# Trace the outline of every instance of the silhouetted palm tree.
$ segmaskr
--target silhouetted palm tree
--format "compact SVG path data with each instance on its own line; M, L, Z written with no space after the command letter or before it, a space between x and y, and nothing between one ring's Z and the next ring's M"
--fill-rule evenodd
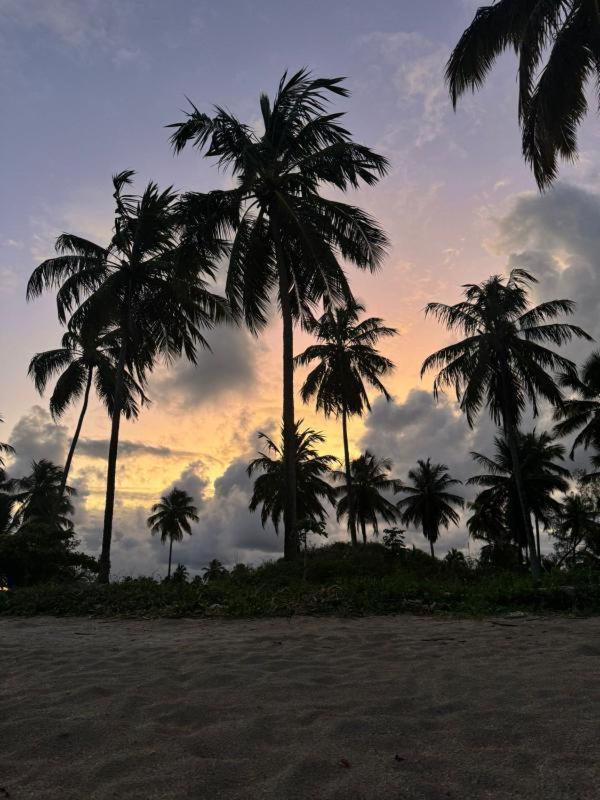
M566 436L577 432L570 454L572 459L577 448L583 446L586 450L591 447L596 451L591 460L596 469L600 469L600 352L596 351L590 355L581 368L579 373L569 372L560 376L560 382L563 387L572 391L575 396L564 400L561 406L557 407L555 413L555 419L559 420L554 429L555 434L559 436ZM591 479L597 477L597 472L587 477Z
M327 416L341 417L345 463L346 486L349 494L351 490L351 476L347 424L348 417L354 415L362 416L365 409L371 409L365 383L384 395L386 399L390 397L381 379L395 368L392 362L378 353L375 346L380 338L394 336L398 331L383 325L383 320L373 317L359 322L359 314L365 310L361 304L354 301L345 306L327 309L319 320L310 320L307 325L308 329L317 339L317 343L310 346L294 360L297 365L306 366L317 360L316 365L308 375L301 391L303 402L316 396L316 407ZM356 531L351 521L350 535L353 545L357 544Z
M571 373L575 368L573 362L543 345L548 342L560 346L575 337L591 339L581 328L565 323L550 322L556 315L573 313L575 304L569 300L551 300L531 308L529 298L529 286L537 280L524 270L513 270L505 282L497 275L478 285L470 284L464 287L464 300L454 305L430 303L425 310L451 329L461 331L467 338L431 354L424 363L420 374L432 369L439 370L434 383L435 394L445 387L454 387L462 410L471 427L482 408L486 407L495 423L502 426L511 454L516 489L531 556L531 567L534 578L539 579L540 569L520 471L518 456L518 426L528 402L532 405L535 417L538 412L538 397L558 407L564 398L551 372Z
M203 568L203 578L206 583L223 578L229 574L227 570L223 565L221 561L217 559L212 559L207 567Z
M333 466L339 462L333 455L319 455L316 448L325 441L324 435L309 428L301 429L302 419L295 424L295 440L297 495L297 507L298 517L305 525L310 521L323 523L327 516L324 500L335 506L335 488L328 482ZM261 505L261 522L264 527L269 518L277 531L285 510L286 484L286 473L283 452L283 429L282 431L282 446L278 445L264 433L259 433L259 438L265 442L266 450L250 463L247 470L249 476L260 470L261 474L255 479L252 497L249 506L250 510L254 511Z
M147 520L147 525L152 535L159 534L163 544L169 541L169 554L167 579L171 578L172 549L174 541L182 542L184 532L191 535L191 522L199 522L196 506L193 503L193 498L184 490L174 487L171 491L162 497L160 502L152 506L152 513Z
M351 489L349 493L347 485L337 487L335 491L338 499L337 508L337 519L347 518L348 530L351 530L351 525L360 528L364 545L367 541L366 526L370 524L376 536L379 532L378 518L382 518L386 524L394 524L399 516L396 506L383 493L398 492L401 485L400 481L390 478L389 474L392 468L392 462L388 459L379 459L367 449L364 454L351 461ZM338 471L334 476L339 480L346 480L346 473Z
M559 512L560 504L553 495L568 490L570 471L557 462L564 459L565 447L554 440L547 431L539 434L535 431L518 435L518 450L520 469L527 506L528 514L533 514L536 528L536 553L540 557L539 521L547 526L552 515ZM509 527L517 533L517 542L521 548L527 544L527 532L523 529L510 449L504 437L495 437L495 457L491 458L476 452L470 453L476 462L485 469L487 473L469 478L468 484L486 488L479 496L479 502L488 501L506 509L506 517L509 521Z
M117 346L114 333L101 332L93 323L86 323L80 331L70 329L63 336L60 348L36 354L30 362L28 373L34 380L37 391L42 395L47 384L56 374L60 373L50 400L50 411L55 420L60 419L71 404L75 403L83 395L83 400L78 420L65 463L62 485L58 491L61 497L69 474L72 461L87 410L90 392L94 378L96 391L111 416L114 407L115 373ZM147 401L142 388L125 369L123 376L123 386L122 413L126 418L137 417L139 408L135 397L136 393L142 402Z
M538 186L546 188L557 175L559 157L571 161L577 156L577 130L588 109L586 91L589 83L597 84L600 77L600 62L598 58L598 33L600 29L600 6L597 0L499 0L493 4L479 8L471 24L462 35L447 64L446 74L454 107L464 91L479 89L497 58L504 50L513 49L519 58L519 118L522 130L522 146L526 161L532 165Z
M155 183L149 184L141 197L124 194L135 173L126 170L113 178L116 205L114 233L107 249L73 235L62 234L55 245L60 256L42 263L31 276L27 292L28 298L38 296L44 288L60 287L57 296L59 318L63 322L74 307L79 306L71 319L72 328L79 329L89 320L110 331L118 344L111 432L108 456L107 486L99 580L107 583L110 573L110 554L120 420L124 401L125 374L135 375L141 387L160 356L169 362L183 353L194 363L198 347L209 347L201 331L225 319L226 313L222 300L207 290L203 276L214 277L214 267L209 250L196 247L179 239L180 218L175 195L170 188L160 193Z
M0 442L0 472L4 468L5 464L4 457L6 455L11 455L15 452L13 447L6 443ZM4 421L0 416L0 424Z
M352 296L339 258L374 271L380 264L388 241L374 220L356 207L323 196L320 192L323 185L342 191L364 184L373 185L387 172L388 160L352 140L350 133L338 123L343 115L326 113L332 96L348 96L341 79L314 79L306 69L282 77L273 101L263 94L260 98L261 133L218 106L212 118L193 106L186 121L175 124L172 142L177 153L189 143L217 159L219 166L229 169L236 180L235 188L206 195L190 194L183 198L190 229L197 222L202 230L212 226L217 237L232 231L233 238L225 290L232 309L255 333L267 324L267 311L273 297L277 296L283 324L283 403L284 455L287 477L284 516L285 537L284 556L294 558L298 550L296 539L297 507L294 447L295 429L293 371L293 324L324 297L329 302L345 302Z
M485 490L477 496L473 502L467 504L471 514L466 521L468 531L470 536L474 539L485 543L481 548L479 556L480 562L495 566L510 567L516 564L520 551L513 542L513 538L507 522L507 511L505 502L501 498L491 495Z
M556 516L553 532L558 541L559 547L557 548L560 554L558 565L566 561L573 562L582 543L588 546L592 552L596 551L600 542L600 516L597 505L592 502L591 498L577 492L571 492L565 496L560 511Z
M464 507L464 501L462 497L448 491L449 487L462 483L450 476L447 466L443 464L432 464L430 457L426 461L418 460L417 467L409 470L408 477L412 484L402 484L399 490L409 495L398 501L397 506L403 524L421 527L424 537L429 541L431 556L435 557L434 546L438 539L441 526L446 529L452 524L457 525L461 519L454 507Z
M63 472L62 468L45 459L32 462L32 472L28 475L21 478L11 480L9 484L10 492L17 509L14 515L13 525L23 528L31 525L46 524L50 521L53 528L62 531L69 531L73 529L73 524L70 517L75 512L70 498L76 495L76 489L65 485L62 496L59 492L63 482Z

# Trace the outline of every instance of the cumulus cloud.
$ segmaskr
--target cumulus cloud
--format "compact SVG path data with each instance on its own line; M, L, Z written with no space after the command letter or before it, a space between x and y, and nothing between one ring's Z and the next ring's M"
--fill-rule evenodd
M20 477L30 472L31 464L33 460L47 459L58 465L64 464L68 445L68 432L66 426L54 423L49 413L41 407L36 405L20 418L13 428L9 442L15 449L16 453L9 466L9 473L15 477Z

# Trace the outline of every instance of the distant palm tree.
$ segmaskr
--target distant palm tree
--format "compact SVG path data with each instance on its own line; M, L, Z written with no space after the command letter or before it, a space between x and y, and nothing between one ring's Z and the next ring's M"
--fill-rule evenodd
M378 518L382 518L386 524L393 525L399 516L396 506L384 496L384 493L398 492L401 485L400 481L390 478L389 474L392 468L392 462L388 459L379 459L367 449L364 454L351 461L351 489L349 493L347 485L336 487L337 505L337 520L347 519L348 529L360 527L363 543L367 542L366 526L370 524L376 536L379 532ZM339 471L334 474L338 480L345 480L345 473Z
M203 567L203 578L205 582L209 583L209 582L223 578L228 575L228 571L223 565L221 561L217 559L212 559L207 567Z
M301 429L302 419L295 424L295 442L297 493L297 511L299 520L306 526L309 520L316 523L324 522L327 516L325 501L335 505L335 489L327 480L332 473L332 467L339 462L333 455L320 455L315 448L325 441L324 435L309 428ZM259 438L266 442L266 450L250 463L247 469L248 475L252 476L255 472L261 472L255 480L252 497L249 506L250 510L255 511L261 505L261 522L264 527L269 518L277 531L285 510L286 482L286 474L283 447L278 445L264 433L259 433Z
M365 410L372 410L365 383L379 392L389 401L390 395L380 379L394 370L393 362L379 354L375 347L380 338L396 335L397 330L383 326L383 320L372 317L359 322L359 314L366 309L360 304L353 300L345 306L327 309L319 320L308 320L307 329L317 337L317 343L310 346L294 360L296 365L305 366L317 361L316 365L308 375L301 391L303 402L316 396L316 407L328 417L332 414L341 417L347 491L351 492L351 475L347 425L347 418L352 415L362 416ZM352 544L357 545L356 529L352 523L350 530Z
M352 140L350 133L338 123L343 114L326 113L331 98L348 96L341 79L316 79L305 68L290 76L284 73L272 102L266 94L260 97L261 132L256 132L256 126L243 123L219 106L211 118L193 106L185 121L174 125L173 146L177 153L189 143L230 170L236 181L235 188L206 195L189 194L183 199L190 228L212 226L217 237L231 231L233 238L225 290L232 309L255 333L264 327L268 321L267 309L276 296L283 321L283 401L284 457L286 468L286 494L284 500L285 558L294 558L298 551L296 526L298 518L294 451L295 427L293 372L293 324L323 298L329 302L347 301L351 294L340 258L372 271L379 267L388 241L373 219L356 207L321 195L323 185L343 192L360 184L374 185L388 170L388 160Z
M518 450L521 476L529 515L533 513L536 530L536 552L540 558L539 522L547 526L551 517L560 511L560 503L553 496L559 492L565 492L569 486L570 471L557 462L564 460L565 447L556 442L547 431L540 434L535 431L518 435ZM513 465L510 449L504 437L496 437L494 441L495 447L495 457L491 458L476 452L470 453L476 462L486 470L485 474L472 477L467 483L486 488L479 496L480 502L495 503L497 508L505 507L510 529L516 531L520 548L527 543L527 534L523 527L515 481Z
M565 496L560 512L556 515L554 528L553 532L559 543L559 554L562 550L558 563L559 565L566 561L571 562L575 560L580 544L588 545L593 553L597 549L600 542L600 514L597 507L590 498L579 492L571 492Z
M559 157L571 161L577 156L577 130L587 111L587 88L590 83L597 84L600 78L600 62L598 58L598 32L600 28L600 5L597 0L500 0L478 9L471 24L462 35L447 64L446 74L454 107L464 91L480 88L498 56L507 49L514 50L519 58L519 118L522 130L522 146L526 161L532 165L538 185L544 189L555 179L558 169L557 164Z
M53 376L60 373L50 400L50 411L55 421L61 418L69 406L83 396L83 400L78 420L68 453L63 473L62 484L58 492L61 497L66 484L86 412L94 375L96 392L112 416L114 405L115 376L118 351L114 333L101 332L95 324L86 323L80 331L70 329L62 336L61 348L36 354L30 362L28 373L34 380L37 391L42 394ZM137 417L139 410L135 395L139 396L142 403L146 401L142 388L125 369L123 376L123 386L122 413L126 418Z
M5 464L4 458L3 456L7 455L11 455L15 452L13 447L6 443L0 442L0 472L4 468ZM0 416L0 424L4 421Z
M133 171L124 171L113 178L116 206L114 232L107 249L73 235L64 234L57 239L56 248L59 255L42 263L29 279L27 298L37 297L45 288L59 287L57 298L59 317L62 323L76 306L70 325L78 331L90 320L111 332L118 344L110 441L108 455L107 484L99 580L107 583L110 573L110 555L120 421L125 400L126 373L134 375L141 387L160 356L169 362L183 353L194 363L198 347L209 347L202 332L228 317L222 300L207 290L204 277L214 278L213 252L180 240L180 217L176 196L170 188L160 193L156 184L150 183L141 197L124 194L132 179Z
M520 552L515 544L507 521L507 512L506 505L502 499L492 495L492 497L486 489L476 497L474 501L467 504L471 514L466 521L468 531L470 536L474 539L485 543L481 548L479 556L480 562L495 566L510 567L514 565Z
M570 455L572 459L577 448L582 446L586 449L593 448L596 452L592 457L592 464L600 470L600 352L596 351L590 355L581 368L579 374L570 371L560 376L560 381L563 388L572 390L575 396L564 400L562 404L556 408L555 419L559 420L555 426L554 431L557 436L565 436L578 432L572 446ZM588 477L592 479L598 476L596 472Z
M182 542L184 532L191 535L191 522L199 522L196 506L193 503L193 498L184 490L174 487L170 492L162 497L160 502L152 506L152 513L147 520L147 525L152 535L160 534L162 543L169 541L169 554L167 580L171 578L172 549L174 541Z
M500 276L493 276L481 284L469 284L464 287L464 300L454 305L430 303L426 310L449 328L458 330L466 336L463 340L442 349L426 358L420 374L432 369L439 370L434 382L434 391L436 395L445 387L454 387L460 406L471 428L482 407L486 407L495 423L502 426L511 454L516 490L531 557L532 576L537 580L541 573L518 460L518 427L528 402L532 404L534 416L538 414L538 397L559 407L564 398L551 372L574 372L574 363L545 346L547 342L560 346L575 337L590 340L590 336L577 326L550 321L558 314L573 314L575 304L569 300L552 300L530 307L529 286L537 280L524 270L513 270L505 282Z
M409 470L408 477L412 484L403 484L398 490L409 495L398 501L397 506L403 524L421 527L424 537L429 541L431 556L435 557L434 546L438 539L441 526L446 529L452 524L457 525L460 521L460 517L454 507L463 508L464 498L448 491L449 487L462 483L450 476L447 466L443 464L432 464L430 457L426 461L418 460L417 467Z
M65 485L63 495L58 495L63 482L63 472L62 468L45 459L32 462L32 471L29 475L9 481L9 488L13 501L17 506L13 521L13 526L23 528L40 524L47 524L50 519L53 529L60 531L69 531L73 529L73 523L70 517L75 513L71 499L76 493L76 489Z

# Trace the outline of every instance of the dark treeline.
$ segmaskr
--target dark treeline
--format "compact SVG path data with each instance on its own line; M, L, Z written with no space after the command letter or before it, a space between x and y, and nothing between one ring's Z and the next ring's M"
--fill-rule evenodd
M283 76L273 97L260 95L261 133L218 106L210 116L192 105L184 120L169 126L175 154L190 146L232 176L233 189L179 194L151 183L139 194L132 193L133 170L113 177L114 223L111 241L100 245L67 233L57 238L55 255L34 269L27 288L28 300L54 290L59 321L66 327L60 348L35 355L28 370L40 393L55 380L49 407L55 420L76 403L80 411L64 467L37 461L30 475L16 478L0 473L0 569L15 583L48 579L47 568L56 560L55 579L97 573L99 582L109 582L120 419L138 417L147 401L148 379L156 365L185 358L194 363L200 350L209 348L211 330L221 324L242 325L259 336L274 306L282 321L282 422L280 442L261 433L264 448L247 469L255 478L250 508L283 532L284 559L294 561L307 552L309 535L325 536L328 507L346 524L350 543L356 549L386 524L387 544L402 542L404 527L420 528L433 556L441 532L460 523L463 507L470 536L482 542L480 562L499 569L529 569L536 582L545 566L597 565L600 557L600 506L596 473L570 474L560 437L576 435L572 447L590 449L594 467L600 465L600 353L592 353L580 368L560 351L572 339L590 341L590 335L567 320L576 310L570 298L531 303L534 276L521 269L465 287L457 304L430 303L425 311L458 337L456 342L425 358L421 374L434 373L434 394L451 388L470 427L487 413L499 429L488 453L473 453L473 475L467 483L480 491L469 504L447 466L435 461L435 439L423 443L424 457L404 476L397 476L385 455L366 452L351 459L347 422L370 411L370 392L390 398L385 382L395 365L378 351L380 341L397 334L378 317L364 317L365 308L354 298L345 265L374 272L383 265L389 241L377 222L357 206L327 197L331 188L341 193L377 183L389 170L387 159L354 140L330 102L349 95L342 78L323 79L304 70ZM479 87L500 51L512 45L520 58L520 108L524 152L542 188L557 176L557 158L576 154L575 130L585 109L584 86L589 70L568 65L574 76L570 89L557 75L564 66L560 43L586 11L573 3L572 19L563 19L551 3L534 20L524 6L505 0L478 12L448 61L447 78L454 103L465 90ZM105 510L98 562L77 552L68 479L92 391L102 400L109 418ZM171 575L172 550L198 517L192 498L176 486L153 507L147 526L169 546L168 579ZM300 391L301 400L340 422L343 462L320 452L324 437L298 420L293 370L298 366L310 368ZM538 415L541 403L554 411L552 430L522 430L526 412ZM302 354L294 353L294 330L301 325L315 340ZM540 543L541 529L554 536L555 554L543 560ZM224 297L212 290L219 270L225 271ZM582 26L574 50L583 54L588 43ZM186 579L181 564L172 577ZM214 561L207 574L223 569ZM536 78L546 53L546 69Z

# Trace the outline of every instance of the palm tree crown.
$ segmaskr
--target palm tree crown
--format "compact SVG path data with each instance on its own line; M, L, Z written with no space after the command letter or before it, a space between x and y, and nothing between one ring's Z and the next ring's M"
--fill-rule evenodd
M191 535L191 522L199 522L196 506L193 503L193 498L184 490L174 487L170 492L162 497L159 503L152 506L152 513L147 520L147 525L153 535L160 534L162 544L169 542L169 551L168 578L170 578L171 570L172 548L173 542L182 542L184 532Z
M324 500L335 506L335 490L327 480L331 473L332 467L339 462L333 455L320 455L315 448L325 441L324 435L309 428L301 429L302 421L296 423L295 433L296 439L295 453L296 457L297 495L298 519L304 523L313 522L324 522L327 516ZM282 448L264 433L259 433L259 437L266 443L266 450L250 463L247 470L249 476L258 471L262 473L255 479L253 493L249 507L253 512L261 505L261 520L263 527L270 518L277 533L284 511L286 479Z
M470 26L466 29L448 61L446 75L454 105L465 91L478 89L484 82L496 59L504 50L513 49L518 57L519 115L522 131L522 145L525 158L533 167L535 178L541 189L547 187L557 176L559 157L571 161L577 154L577 129L588 109L586 91L588 84L600 78L597 39L600 22L600 7L595 0L498 0L492 4L479 8Z
M464 501L462 497L448 491L449 487L462 483L450 476L447 466L443 464L432 464L430 457L426 461L418 460L417 467L408 471L408 477L412 484L403 484L398 490L408 495L397 502L403 524L421 527L425 538L429 541L432 558L434 554L434 546L438 539L441 526L447 529L452 524L457 525L461 519L454 506L463 507Z
M600 458L598 454L600 450L600 351L593 352L583 365L579 374L571 371L560 376L560 380L563 388L571 390L575 396L564 400L562 404L556 408L555 417L558 421L554 429L555 434L559 436L566 436L577 432L571 451L571 459L578 447L583 446L586 450L591 447L598 452L592 457L592 463L600 469Z
M398 512L396 506L384 494L398 491L401 485L399 481L390 477L392 462L388 459L380 459L368 450L363 454L351 462L352 489L349 493L347 485L336 487L337 505L337 519L347 518L349 530L352 524L361 529L363 543L367 543L366 526L370 523L376 536L379 532L379 518L383 519L386 524L394 524L398 518ZM334 474L338 480L344 480L345 474L339 471Z
M76 495L76 489L65 485L63 493L59 494L62 485L63 473L62 468L45 459L32 462L32 471L29 475L10 481L9 486L12 499L18 505L13 521L14 525L22 526L51 523L58 531L73 530L73 524L70 516L75 512L70 498Z

